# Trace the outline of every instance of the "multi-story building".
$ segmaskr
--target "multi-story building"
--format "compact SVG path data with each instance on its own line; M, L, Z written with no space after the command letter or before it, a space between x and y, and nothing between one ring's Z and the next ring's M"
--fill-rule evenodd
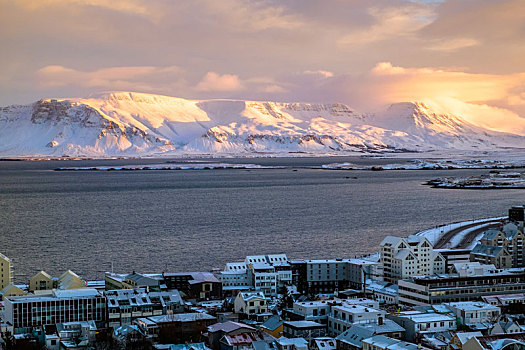
M57 289L75 289L86 288L87 284L84 280L71 270L67 270L57 278L52 277L44 271L41 271L32 277L29 282L29 291L37 291Z
M222 286L225 293L234 293L240 291L251 289L261 291L266 295L273 296L277 295L282 288L292 284L292 269L285 254L274 254L270 255L247 256L244 262L227 263L225 269L216 274L217 278L222 282Z
M445 273L445 260L441 254L434 251L433 247L429 240L422 236L411 235L405 238L390 236L385 237L381 244L381 256L380 261L383 267L383 275L385 281L395 283L399 280L408 278L412 276Z
M118 290L107 291L104 293L107 299L108 319L108 326L114 328L126 325L131 325L136 318L165 315L184 312L184 306L183 301L178 291L148 292L144 289L122 289Z
M434 252L437 252L441 254L445 260L445 272L450 273L455 263L465 263L470 261L470 257L471 249L461 249L452 248L448 249L434 249Z
M331 312L328 318L328 327L327 327L329 335L336 336L350 328L353 324L366 323L380 323L384 320L386 312L383 310L369 307L365 305L360 305L344 303L344 304L332 307Z
M328 316L330 313L330 309L334 302L325 300L321 300L317 301L294 302L293 307L293 313L298 315L305 320L317 322L323 324L327 324Z
M521 223L522 227L525 220L525 205L521 206L515 206L509 209L508 214L509 212L509 220L513 222Z
M513 223L507 223L501 230L491 229L486 231L478 244L474 248L471 254L470 260L493 264L498 268L519 267L525 266L525 248L524 246L525 236L518 226Z
M11 259L4 255L0 253L0 290L1 290L8 286L12 281L13 272L12 269L12 263Z
M234 309L236 313L251 314L262 314L268 312L268 308L267 301L265 296L263 292L257 291L253 291L249 292L240 292L235 299L234 304Z
M449 303L445 305L452 311L462 325L470 325L478 323L493 323L501 314L501 310L499 307L486 303L478 301L468 301L464 302L459 302Z
M104 296L96 290L85 288L86 289L66 290L53 290L49 294L35 295L30 295L19 297L8 297L4 300L5 312L5 321L12 324L15 334L26 333L33 328L67 322L90 321L95 321L98 327L102 327L106 319L106 300Z
M497 294L510 294L521 293L525 291L525 272L522 268L510 269L500 269L486 270L480 267L475 269L460 269L458 273L427 276L417 276L410 279L399 281L399 303L407 305L415 305L436 304L450 302L478 300L480 297Z
M168 289L172 290L176 289L185 293L189 296L198 300L218 299L222 297L222 284L212 272L177 272L175 273L163 273L163 280Z
M283 324L283 336L290 338L297 338L301 337L311 341L313 338L322 337L326 336L326 327L319 323L312 321L284 321Z
M388 314L387 317L392 320L405 329L406 340L411 341L419 341L423 335L454 330L457 328L456 321L454 317L445 314L435 313L421 313L407 312L406 314L402 313L398 314Z
M373 261L362 259L320 259L318 260L294 260L290 262L292 267L293 283L297 288L299 293L313 295L325 293L329 294L349 288L362 289L364 284L365 279L377 276L375 267L378 263Z

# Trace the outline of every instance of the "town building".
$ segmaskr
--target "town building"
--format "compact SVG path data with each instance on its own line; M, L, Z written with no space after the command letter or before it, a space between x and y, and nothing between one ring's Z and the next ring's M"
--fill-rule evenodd
M433 247L429 240L422 236L411 235L406 238L387 236L381 243L381 264L383 267L383 277L385 281L395 283L401 279L406 279L413 276L445 273L445 260L441 254L434 251Z
M470 261L470 257L471 249L448 248L450 249L434 249L434 251L442 255L445 260L445 272L450 273L455 263L466 263Z
M304 338L310 342L314 339L312 338L323 337L326 335L326 327L319 323L311 321L285 321L283 324L283 336L289 338Z
M399 303L407 305L418 305L448 303L453 302L478 300L480 297L497 294L510 294L521 293L525 291L525 271L522 269L496 269L486 270L481 264L477 267L473 269L459 267L459 273L427 276L416 276L411 279L403 280L399 280Z
M35 295L30 295L19 297L8 297L4 300L5 312L5 321L9 322L13 327L16 334L25 333L36 327L41 327L45 325L53 325L59 323L85 321L95 321L98 327L102 327L106 320L106 300L104 296L95 289L86 289L66 290L51 290L49 294Z
M277 350L308 350L308 341L303 338L288 338L283 336L275 341L276 347L277 345Z
M279 338L279 337L283 336L283 322L280 317L279 315L274 315L270 317L260 326L260 329L264 331L269 334L275 338Z
M246 333L251 333L256 331L256 329L252 327L242 323L228 321L226 322L218 323L208 326L207 330L208 336L208 342L210 346L213 350L220 350L221 346L221 339L226 335L236 335Z
M487 263L494 264L497 268L520 267L525 267L525 248L524 243L525 239L525 235L515 223L509 223L503 226L501 230L490 229L485 232L480 241L474 248L471 254L471 261L478 261L482 263Z
M178 291L147 292L146 289L141 288L137 289L126 289L107 291L104 294L107 299L107 316L108 326L114 328L126 325L131 325L135 319L144 317L165 315L184 312L184 303Z
M362 340L362 349L365 350L417 350L428 349L420 345L387 337L382 335L375 335L375 336Z
M0 300L4 300L6 297L15 296L22 296L27 295L27 292L22 289L18 286L11 283L7 286L4 289L0 290Z
M252 314L259 314L268 313L268 309L267 300L263 292L257 291L250 291L248 292L240 292L235 299L234 304L234 311L237 313L241 313L249 315Z
M0 253L0 290L4 289L6 287L10 284L12 283L13 274L13 270L12 263L11 259L4 255Z
M295 260L289 261L292 267L293 283L297 288L299 293L307 295L326 294L332 294L336 291L341 291L350 288L362 289L364 284L365 279L377 276L375 267L379 264L373 261L355 258L357 259L329 259L307 260Z
M407 313L388 314L387 317L405 329L405 339L410 342L414 341L418 341L425 335L440 332L455 330L457 326L455 318L449 315L431 312L427 313L421 312L405 312Z
M222 283L212 272L179 272L177 273L164 273L162 274L164 282L167 288L171 290L175 289L183 292L190 297L194 298L197 300L203 300L218 299L222 297Z
M328 327L327 325L328 334L332 336L336 336L350 328L353 324L362 323L380 323L384 320L386 312L382 310L363 305L345 304L331 307L331 312L328 318Z
M477 301L468 301L464 302L456 302L445 304L454 314L462 325L472 325L478 323L494 322L501 314L501 310L499 307L488 304L483 302Z
M202 335L206 332L208 327L217 322L215 317L205 313L182 313L178 314L171 314L141 318L136 319L134 322L148 338L167 344L181 344L193 339L200 339Z

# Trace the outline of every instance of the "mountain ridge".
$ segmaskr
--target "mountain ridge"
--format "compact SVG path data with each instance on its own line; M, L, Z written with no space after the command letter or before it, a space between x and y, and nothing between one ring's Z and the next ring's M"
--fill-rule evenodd
M525 136L492 131L470 123L460 116L435 112L423 102L404 102L390 105L386 110L373 114L362 114L346 105L338 103L291 103L264 101L226 100L193 100L167 96L130 92L106 92L85 98L43 99L28 105L17 105L0 108L0 156L8 157L27 156L62 156L87 157L172 155L205 153L220 154L292 153L300 152L313 154L340 153L414 152L444 150L490 150L508 147L525 148Z

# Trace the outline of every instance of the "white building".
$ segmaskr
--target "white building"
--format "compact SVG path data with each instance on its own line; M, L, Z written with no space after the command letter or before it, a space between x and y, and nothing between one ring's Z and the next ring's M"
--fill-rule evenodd
M250 292L240 292L235 299L234 304L234 309L236 313L253 314L260 314L268 312L268 308L267 301L263 292L257 291L252 291Z
M501 313L501 309L499 307L491 305L487 303L476 301L467 301L463 302L456 302L445 304L449 309L454 312L455 316L459 319L463 325L468 325L477 323L492 322L496 320Z
M384 310L369 307L365 305L346 304L332 307L330 315L328 318L328 333L333 336L336 336L350 328L353 324L362 323L381 323L384 319L386 314Z
M412 235L405 238L390 236L385 237L381 244L381 256L380 261L383 267L384 281L395 283L399 280L418 275L424 275L445 273L445 260L441 254L433 250L433 246L426 238L421 236Z
M412 341L426 334L448 331L456 329L456 321L455 317L443 314L435 313L408 312L394 315L388 315L388 317L406 330L406 340Z
M251 289L262 291L266 295L276 295L282 287L287 286L292 284L292 272L291 267L285 254L274 254L272 255L265 255L247 256L244 262L239 262L227 263L223 271L217 273L217 277L222 283L223 287L223 291L239 291Z
M330 310L332 301L328 300L320 300L317 301L294 302L293 306L293 310L295 314L301 315L305 320L317 322L322 324L326 324Z

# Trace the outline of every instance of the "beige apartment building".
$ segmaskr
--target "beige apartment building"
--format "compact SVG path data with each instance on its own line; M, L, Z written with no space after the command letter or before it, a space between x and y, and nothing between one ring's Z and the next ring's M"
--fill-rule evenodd
M13 276L12 268L12 264L11 259L4 255L0 253L0 290L1 290L8 286L12 281L12 274Z

